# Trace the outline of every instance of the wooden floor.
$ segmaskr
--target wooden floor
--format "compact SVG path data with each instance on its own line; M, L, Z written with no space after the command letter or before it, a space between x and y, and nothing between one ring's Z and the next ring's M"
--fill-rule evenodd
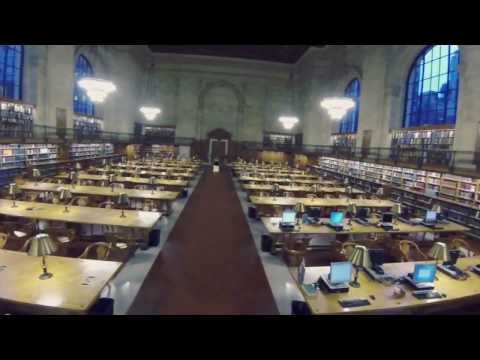
M153 265L128 313L131 314L158 314L181 315L198 314L202 315L271 314L279 314L247 223L239 202L229 170L224 168L219 174L213 174L207 169L173 229L164 247Z

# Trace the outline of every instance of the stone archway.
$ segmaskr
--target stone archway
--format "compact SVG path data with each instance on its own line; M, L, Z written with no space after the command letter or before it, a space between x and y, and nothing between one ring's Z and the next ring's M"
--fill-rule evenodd
M244 96L237 86L225 80L220 80L213 82L207 83L205 87L200 91L199 100L199 106L197 126L197 134L198 138L202 139L208 138L208 134L211 128L213 129L226 127L232 138L238 139L241 125L243 122L246 102ZM208 117L212 115L212 112L217 112L219 116L228 113L227 115L230 120L222 123L221 119L209 119Z

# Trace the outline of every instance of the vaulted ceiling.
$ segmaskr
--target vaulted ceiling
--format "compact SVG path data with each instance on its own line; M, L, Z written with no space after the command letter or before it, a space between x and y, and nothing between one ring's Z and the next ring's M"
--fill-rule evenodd
M170 53L194 55L215 56L221 57L236 58L274 62L289 64L293 64L297 62L310 46L308 45L149 45L149 48L155 53Z

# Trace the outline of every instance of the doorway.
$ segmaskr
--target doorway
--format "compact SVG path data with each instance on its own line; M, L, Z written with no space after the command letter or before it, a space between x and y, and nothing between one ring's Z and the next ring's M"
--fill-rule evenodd
M231 138L231 134L223 129L216 129L208 133L208 160L211 165L215 158L219 159L221 163L228 161L230 142Z

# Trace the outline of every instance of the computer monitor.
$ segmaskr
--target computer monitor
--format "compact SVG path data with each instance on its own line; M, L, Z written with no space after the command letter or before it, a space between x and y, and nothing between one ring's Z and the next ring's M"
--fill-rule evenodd
M330 217L330 224L336 226L338 225L339 226L343 225L344 217L344 213L342 212L331 212Z
M282 216L282 223L285 224L295 224L296 220L296 212L291 210L284 210Z
M377 266L382 266L384 263L385 252L384 249L369 249L370 262L371 262L372 267Z
M450 265L454 265L458 262L457 261L461 254L461 251L459 250L450 250L449 253L449 258L450 258L448 262L446 262Z
M320 208L310 207L308 208L307 209L307 213L308 217L313 218L320 218L321 216L321 210Z
M414 270L413 279L415 283L433 283L435 279L437 268L435 264L415 264Z
M345 284L351 281L352 274L353 268L351 262L335 262L330 264L330 269L329 280L331 284Z
M426 213L425 218L425 222L428 223L433 223L437 222L437 212L432 210L428 210Z
M360 208L357 212L356 217L360 219L367 219L369 216L369 212L370 212L368 208Z
M404 207L402 208L401 217L407 220L411 220L409 219L413 216L413 212L411 208L407 207Z
M382 223L392 223L393 219L393 213L383 213L382 216Z

